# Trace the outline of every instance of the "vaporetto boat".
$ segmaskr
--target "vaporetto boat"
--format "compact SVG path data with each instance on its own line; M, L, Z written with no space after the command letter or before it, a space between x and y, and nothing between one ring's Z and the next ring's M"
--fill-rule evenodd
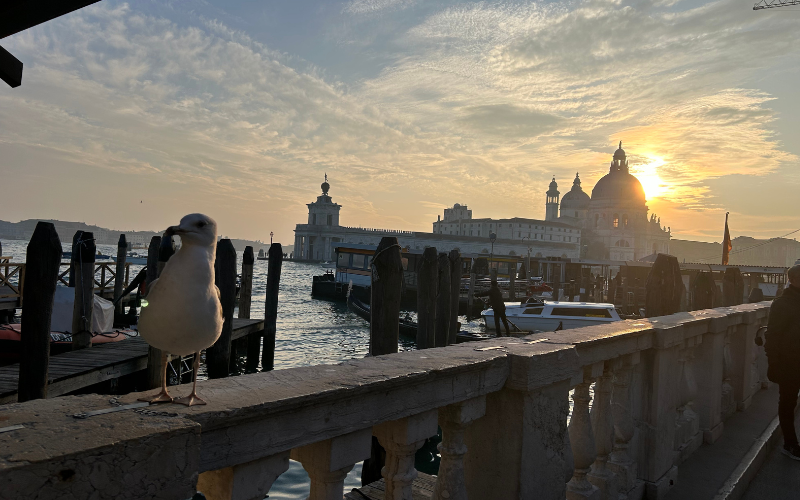
M506 315L509 321L523 331L552 331L558 329L569 329L622 320L621 319L614 305L609 303L569 302L555 301L544 301L531 303L506 306ZM486 329L493 331L495 326L493 309L486 309L481 314L486 324Z

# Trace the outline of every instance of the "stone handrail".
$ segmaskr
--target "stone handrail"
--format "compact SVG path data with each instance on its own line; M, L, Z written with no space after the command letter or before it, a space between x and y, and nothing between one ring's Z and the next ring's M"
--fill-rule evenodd
M512 338L505 338L348 361L338 365L319 365L200 382L198 391L210 404L192 408L170 405L75 419L71 414L111 407L108 396L86 395L0 406L0 427L21 424L24 428L0 434L0 498L85 498L158 498L184 500L200 489L210 499L262 499L276 478L287 469L289 457L301 462L311 476L311 499L342 499L344 478L354 465L369 456L373 434L388 452L384 469L387 499L411 499L414 453L438 426L442 428L441 463L433 498L466 499L511 498L584 499L662 497L677 480L677 466L703 442L713 443L721 434L725 416L745 406L766 381L763 372L763 350L752 342L759 326L766 324L769 303L759 303ZM139 395L131 393L113 404L132 404ZM570 393L575 406L568 418Z

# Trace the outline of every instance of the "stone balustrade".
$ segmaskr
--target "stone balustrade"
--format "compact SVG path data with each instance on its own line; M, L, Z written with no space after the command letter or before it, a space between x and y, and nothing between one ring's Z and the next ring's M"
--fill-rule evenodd
M373 435L386 450L385 480L387 500L411 500L415 451L441 427L441 463L433 497L437 499L660 499L676 483L678 466L704 441L711 444L722 434L727 413L747 408L754 393L765 385L763 350L752 342L758 328L766 323L770 303L760 303L513 338L505 338L348 361L338 365L318 365L201 382L198 387L208 406L164 405L76 419L73 414L111 406L108 396L91 395L66 397L0 406L0 427L21 424L23 428L0 434L0 498L7 499L188 499L199 489L211 500L261 500L292 458L302 464L311 478L310 499L341 499L346 472L369 455ZM118 404L132 404L140 394L121 397ZM172 389L182 395L189 387Z

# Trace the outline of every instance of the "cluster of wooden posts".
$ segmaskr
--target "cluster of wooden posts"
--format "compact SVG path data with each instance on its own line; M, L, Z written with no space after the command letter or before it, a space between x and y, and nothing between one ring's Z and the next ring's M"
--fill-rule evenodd
M21 351L18 396L20 402L47 397L47 381L51 336L51 319L62 254L61 243L53 223L38 222L27 248L24 281L21 287L24 300L21 321ZM228 377L235 362L231 352L247 349L246 372L256 372L260 360L263 370L273 370L279 283L283 257L281 243L273 243L269 250L265 321L264 330L232 342L232 324L237 295L237 257L235 248L229 239L221 239L217 244L215 267L216 285L220 290L224 319L223 331L218 341L206 351L206 364L209 378ZM92 233L78 231L73 238L69 285L75 289L72 329L72 350L91 348L96 245ZM126 265L127 247L125 235L121 235L118 244L114 289L116 305L115 317L119 319L124 312L122 297L143 280L147 286L157 278L169 259L176 252L173 237L153 237L149 245L147 265L127 289L123 291ZM252 247L247 246L243 256L238 318L250 318L254 256ZM148 357L146 388L160 387L166 355L151 347ZM261 352L262 336L264 348Z

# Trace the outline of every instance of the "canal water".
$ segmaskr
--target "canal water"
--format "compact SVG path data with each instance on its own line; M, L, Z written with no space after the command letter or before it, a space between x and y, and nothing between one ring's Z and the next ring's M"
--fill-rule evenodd
M351 359L364 357L368 352L369 329L365 321L349 311L345 304L313 299L311 295L312 276L325 272L319 264L298 263L284 260L281 276L278 310L274 369L281 369L320 364L334 364ZM309 495L309 478L300 464L292 460L289 470L278 478L269 493L269 499L302 500ZM251 318L264 318L267 265L267 260L256 260L254 264ZM19 240L2 240L2 255L12 257L12 262L25 262L27 242ZM345 484L345 491L361 486L360 481L361 464L357 464L347 477ZM483 332L482 321L468 323L462 316L462 329L475 332ZM97 245L98 251L105 255L116 255L116 245ZM401 337L399 350L415 349L414 341ZM130 272L131 280L143 266L132 266ZM237 267L241 267L242 252L238 252ZM204 378L204 367L200 368L199 378ZM65 244L63 250L68 252L70 244Z

